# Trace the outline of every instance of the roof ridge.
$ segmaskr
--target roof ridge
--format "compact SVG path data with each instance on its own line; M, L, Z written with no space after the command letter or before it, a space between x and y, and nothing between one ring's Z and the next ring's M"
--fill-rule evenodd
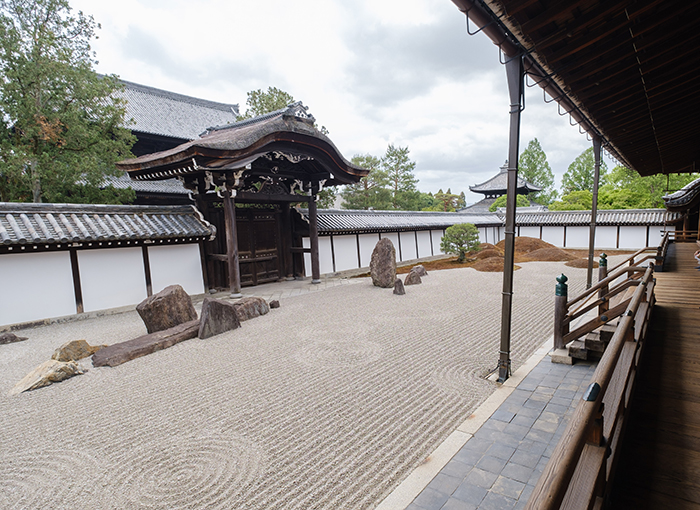
M313 123L315 120L314 116L308 112L308 107L303 105L302 101L296 101L280 109L247 119L246 119L230 124L209 127L199 136L203 136L212 132L236 128L252 125L279 116L283 116L286 114L290 114L301 119L308 119Z
M120 82L124 84L126 88L136 91L156 96L172 99L178 101L228 112L232 111L238 116L239 107L239 103L224 103L198 98L145 85L120 79Z

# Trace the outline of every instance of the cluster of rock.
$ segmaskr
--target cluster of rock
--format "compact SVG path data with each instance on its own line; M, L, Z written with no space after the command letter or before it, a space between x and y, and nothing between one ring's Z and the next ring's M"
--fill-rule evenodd
M255 297L244 298L234 303L207 297L203 301L201 315L199 319L190 297L180 285L173 285L141 302L136 308L146 327L148 333L134 339L107 346L91 346L84 340L77 340L69 342L58 348L50 360L40 365L21 380L8 394L13 395L26 391L36 389L84 373L85 370L78 365L77 360L92 356L92 363L94 367L108 366L112 367L196 337L204 339L238 328L242 322L268 313L271 308L279 308L279 301L273 301L269 304L261 298Z
M403 282L396 276L396 254L395 249L391 240L387 238L383 238L378 242L373 251L370 264L370 274L372 279L373 285L384 288L394 288L393 293L397 295L405 295L405 286L421 284L422 282L421 277L426 276L428 274L423 265L417 265L412 268L405 278Z
M77 375L83 374L85 370L78 365L77 361L92 355L107 347L102 345L96 346L90 346L86 340L73 340L64 344L55 351L51 359L39 365L16 384L8 393L8 395L15 395L25 391L37 389L53 383L58 382Z

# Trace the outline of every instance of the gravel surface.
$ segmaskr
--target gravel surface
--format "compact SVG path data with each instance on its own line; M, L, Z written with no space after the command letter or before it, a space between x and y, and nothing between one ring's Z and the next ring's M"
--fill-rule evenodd
M281 299L281 308L242 324L242 328L205 340L194 339L114 368L91 368L86 374L37 390L9 398L6 393L29 371L50 357L55 348L71 339L85 339L91 344L109 344L133 338L147 332L135 311L22 331L29 341L0 346L0 509L81 508L365 509L373 508L394 488L495 389L484 377L495 366L499 350L502 273L483 273L467 268L430 272L421 285L406 287L406 296L394 296L392 290L373 287L369 279ZM570 296L582 290L586 270L567 268L560 262L530 262L515 273L512 354L514 371L551 335L555 276L564 271L570 278Z

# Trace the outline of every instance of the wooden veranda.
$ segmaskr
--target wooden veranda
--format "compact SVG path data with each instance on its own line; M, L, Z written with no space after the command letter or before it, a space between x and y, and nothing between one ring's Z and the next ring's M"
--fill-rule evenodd
M679 509L700 508L700 349L700 272L692 253L697 249L696 243L672 243L669 248L664 271L656 274L656 304L648 333L647 346L640 368L638 385L630 406L631 412L616 479L613 485L613 507L622 509L669 508Z

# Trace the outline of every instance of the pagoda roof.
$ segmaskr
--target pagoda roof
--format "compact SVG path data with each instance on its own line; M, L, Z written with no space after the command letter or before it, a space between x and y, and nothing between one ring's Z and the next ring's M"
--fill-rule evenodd
M507 168L507 162L500 169L500 171L497 175L482 183L474 186L470 186L470 191L484 194L488 196L498 196L506 194L507 190L507 181L508 177ZM541 191L542 188L526 181L518 176L517 185L517 194L526 194Z
M168 150L142 156L117 163L117 167L128 172L133 180L161 180L189 174L201 174L205 172L243 171L244 175L259 172L264 167L263 173L294 179L314 181L326 180L326 185L346 184L356 182L370 171L354 165L345 159L331 140L314 127L315 120L300 101L279 110L261 116L227 125L208 128L200 137Z

